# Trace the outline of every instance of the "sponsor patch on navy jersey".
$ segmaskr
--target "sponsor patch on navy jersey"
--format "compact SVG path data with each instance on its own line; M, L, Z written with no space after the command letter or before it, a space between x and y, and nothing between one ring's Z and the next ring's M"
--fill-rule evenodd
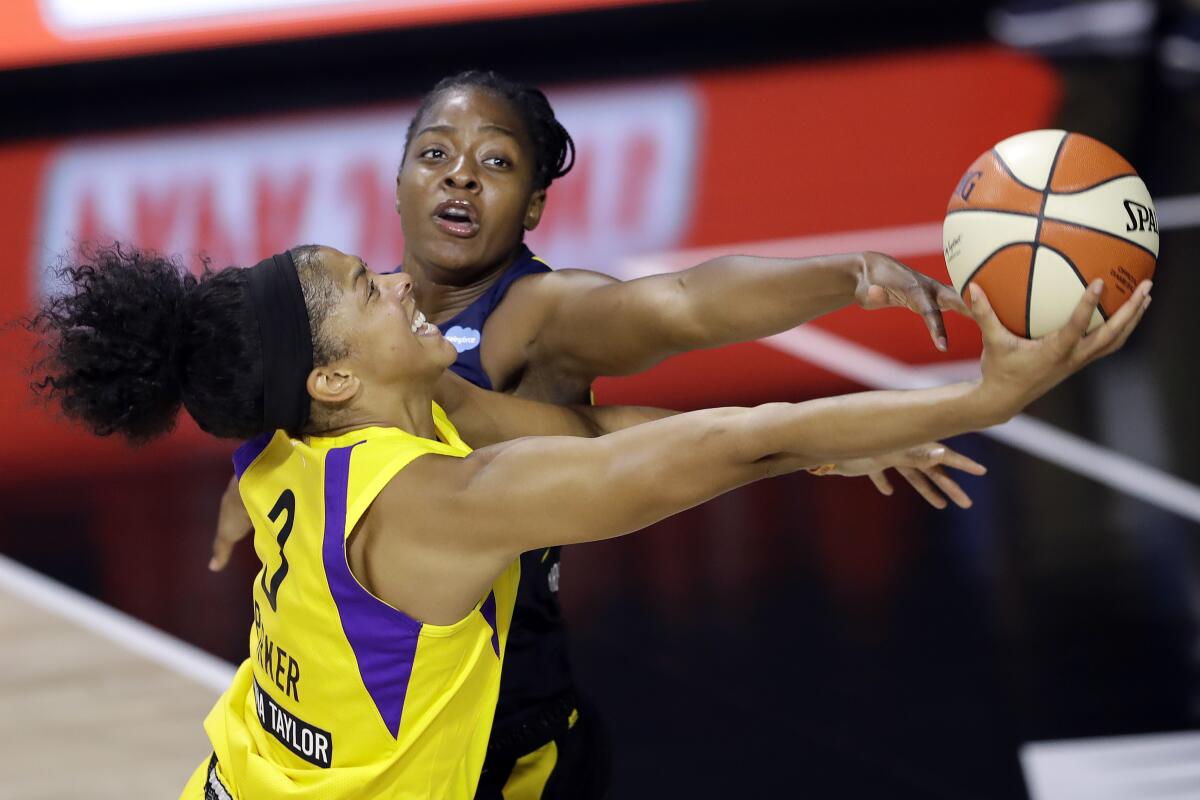
M462 353L473 349L479 346L481 339L481 332L469 327L464 327L456 325L447 330L444 336L455 348L458 353Z

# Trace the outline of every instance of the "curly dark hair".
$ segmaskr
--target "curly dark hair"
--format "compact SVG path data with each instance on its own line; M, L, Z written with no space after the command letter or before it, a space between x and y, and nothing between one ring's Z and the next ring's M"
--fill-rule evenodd
M243 269L211 270L206 262L199 278L191 274L175 259L116 244L85 250L58 270L68 289L47 299L27 326L38 334L47 354L35 370L46 373L32 384L35 391L49 401L57 401L67 417L80 422L98 436L121 434L137 446L172 430L181 404L204 430L218 437L247 439L263 433L263 377L261 341L247 292ZM342 357L345 349L325 336L322 326L337 296L337 288L321 267L318 248L306 245L291 250L300 278L313 332L314 361L320 366Z
M493 71L468 70L442 79L424 96L406 132L404 151L406 158L410 143L420 123L441 94L451 89L466 88L479 88L490 91L507 100L519 114L534 145L535 157L534 190L547 189L553 181L569 173L575 163L575 148L571 136L558 120L545 94L534 87L511 80Z

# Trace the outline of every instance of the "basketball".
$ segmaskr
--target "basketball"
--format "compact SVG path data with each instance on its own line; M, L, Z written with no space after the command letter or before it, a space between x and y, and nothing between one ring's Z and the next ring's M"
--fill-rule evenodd
M1034 339L1064 326L1087 286L1098 277L1104 280L1103 293L1088 330L1100 325L1127 300L1138 284L1153 274L1160 246L1155 208L1145 185L1128 161L1106 145L1085 135L1058 130L1035 130L1006 138L970 164L950 199L943 227L944 256L954 288L963 296L972 281L984 289L1000 321L1017 335Z

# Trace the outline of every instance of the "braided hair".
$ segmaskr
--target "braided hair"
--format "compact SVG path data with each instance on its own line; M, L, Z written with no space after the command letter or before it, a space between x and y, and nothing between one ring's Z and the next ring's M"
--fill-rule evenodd
M534 190L547 189L553 181L569 173L575 163L575 149L573 140L565 128L558 120L545 94L538 89L509 79L493 71L468 70L440 80L423 98L407 130L404 151L407 156L409 145L423 118L443 93L452 89L477 88L489 91L508 101L520 116L534 145L535 161Z

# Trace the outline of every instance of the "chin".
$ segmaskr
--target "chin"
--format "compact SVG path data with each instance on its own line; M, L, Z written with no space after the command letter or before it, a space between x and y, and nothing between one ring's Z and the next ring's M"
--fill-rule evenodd
M434 241L431 246L423 248L426 252L425 262L435 266L442 271L456 274L460 273L469 274L477 267L481 259L479 244L476 239L463 240L441 235L439 239Z
M456 362L458 357L458 353L453 344L443 337L440 339L441 347L440 354L444 363L442 368L447 368Z

